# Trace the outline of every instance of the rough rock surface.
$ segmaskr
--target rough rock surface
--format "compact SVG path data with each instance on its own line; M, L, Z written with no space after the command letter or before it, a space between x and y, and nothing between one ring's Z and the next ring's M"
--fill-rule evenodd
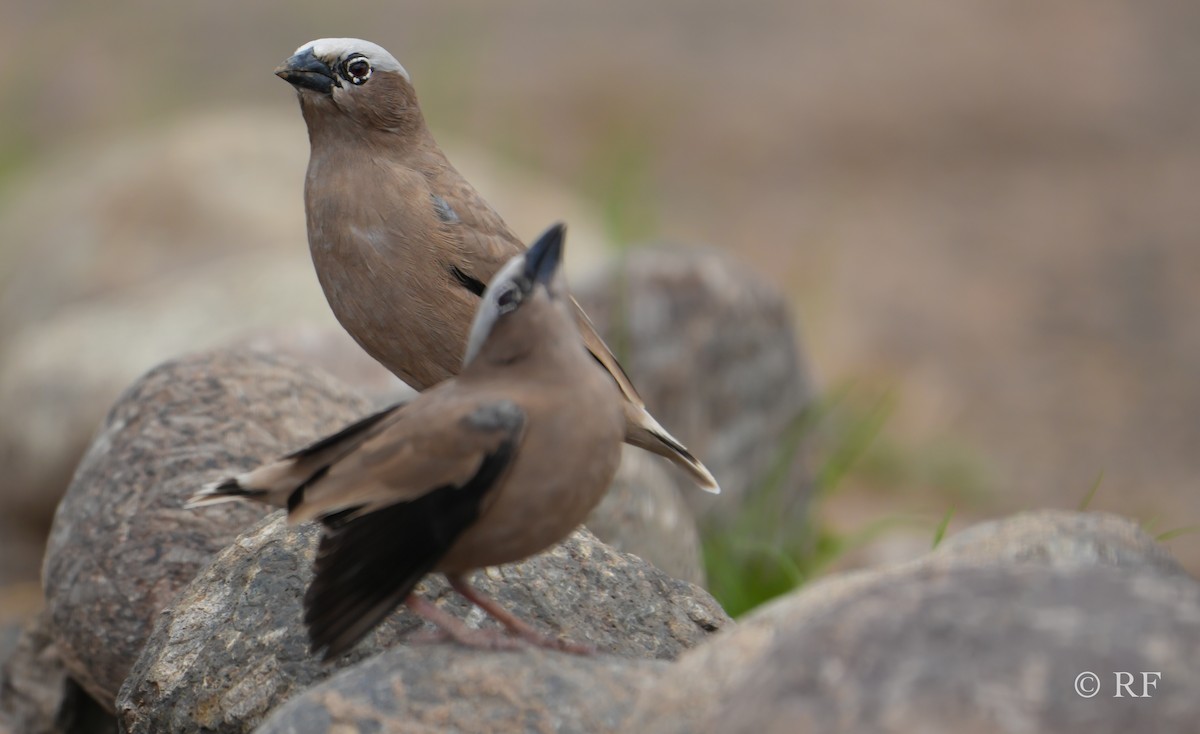
M926 732L1193 731L1200 707L1187 683L1200 677L1200 584L1166 566L1138 532L1119 531L1119 519L1093 514L1037 513L966 531L966 538L913 564L826 579L754 612L732 631L689 653L642 695L627 730L649 732ZM1150 702L1114 697L1116 671L1159 671L1162 676ZM1079 697L1072 686L1084 671L1099 674L1100 694L1093 699Z
M396 644L403 635L426 625L405 609L393 615L344 656L325 666L309 654L301 616L301 597L311 577L310 568L320 530L311 524L289 529L281 517L273 517L241 536L191 583L163 614L118 698L118 715L127 732L156 732L193 728L213 732L246 732L282 702L339 669ZM670 577L636 557L617 553L581 529L564 543L525 562L475 573L474 584L530 623L609 654L629 658L670 660L731 622L705 591ZM496 626L495 622L449 590L442 577L429 577L417 590L474 626Z
M217 352L182 358L153 369L126 391L107 416L56 514L42 573L51 630L68 671L93 697L111 710L115 695L141 650L157 614L209 559L266 511L257 505L236 503L199 511L183 509L182 500L205 482L233 471L243 471L264 459L295 448L367 412L366 400L330 379L286 358L243 352Z
M803 513L808 499L803 447L788 445L787 432L814 396L795 336L789 305L781 292L728 257L706 250L661 247L635 250L606 272L579 284L576 293L598 329L620 359L657 419L704 461L722 486L722 495L716 498L685 490L685 496L701 520L717 520L736 511L755 484L781 459L789 461L786 483L790 512ZM688 490L686 476L675 473L682 489Z
M108 734L116 732L116 720L68 676L47 628L45 615L40 615L29 622L20 633L13 651L0 657L0 732L6 722L15 734Z
M340 673L287 702L258 729L256 734L333 734L347 730L402 733L485 734L510 734L514 732L555 732L559 734L604 734L629 731L624 727L640 690L670 668L664 662L607 657L578 657L531 649L517 652L484 653L441 644L434 647L398 647Z

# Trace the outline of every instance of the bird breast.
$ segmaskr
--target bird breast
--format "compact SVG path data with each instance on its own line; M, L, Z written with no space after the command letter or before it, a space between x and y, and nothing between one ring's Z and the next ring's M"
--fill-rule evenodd
M615 389L609 384L594 392L603 399L586 404L568 402L549 413L534 410L513 466L475 524L464 533L438 565L438 570L451 573L519 561L559 542L579 526L604 495L617 468L624 433L623 416ZM598 368L597 374L611 383Z

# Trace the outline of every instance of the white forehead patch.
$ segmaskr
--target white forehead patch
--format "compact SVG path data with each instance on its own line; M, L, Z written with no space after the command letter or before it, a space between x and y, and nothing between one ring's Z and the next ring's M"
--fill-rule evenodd
M379 70L396 72L409 79L409 75L402 65L384 48L371 42L354 38L323 38L306 43L297 49L296 54L308 49L319 59L331 64L352 54L360 54L366 57L374 68Z

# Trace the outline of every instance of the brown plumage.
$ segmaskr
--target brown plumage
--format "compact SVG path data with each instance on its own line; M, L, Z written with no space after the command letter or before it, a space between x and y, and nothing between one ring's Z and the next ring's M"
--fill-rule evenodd
M474 569L517 561L557 543L579 525L603 495L616 470L625 422L615 385L583 348L559 266L563 228L555 226L525 254L512 259L485 294L472 329L468 359L460 375L437 384L411 401L374 414L317 443L245 474L208 485L191 499L189 507L243 498L287 508L290 522L318 519L326 526L318 553L315 578L305 596L306 620L314 650L323 650L327 658L348 649L403 601L461 641L498 647L514 641L469 629L411 592L420 579L431 570L444 573L456 589L504 623L515 634L535 643L578 652L580 647L541 635L468 585L466 575Z
M482 288L509 259L525 248L500 217L448 161L427 128L407 72L384 48L358 39L322 39L302 46L276 73L296 87L311 142L311 156L304 190L310 249L320 283L339 322L369 354L416 389L426 389L459 372L468 330ZM661 455L681 466L707 491L719 491L712 473L650 416L638 392L577 303L573 314L588 350L609 373L623 397L627 442Z

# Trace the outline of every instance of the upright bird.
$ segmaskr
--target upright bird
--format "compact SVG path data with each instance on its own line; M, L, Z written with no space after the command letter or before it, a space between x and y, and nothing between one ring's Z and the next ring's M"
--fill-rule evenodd
M190 498L189 507L245 498L288 509L289 522L319 519L324 525L312 583L305 595L305 619L314 651L324 651L326 659L347 650L402 602L463 643L507 647L514 639L471 629L412 591L426 573L440 570L458 592L502 622L514 635L536 644L580 653L583 648L539 633L470 585L466 575L474 569L518 561L563 539L584 520L606 491L618 465L625 420L615 385L584 349L560 266L564 232L561 225L549 229L530 250L511 259L487 287L473 321L461 373L427 390L408 403L388 408L294 453L242 475L208 485Z
M304 189L309 245L320 283L338 321L369 354L414 388L424 389L454 375L460 366L471 319L487 282L524 246L500 217L448 161L425 124L409 74L392 55L378 45L358 39L330 38L306 43L275 72L296 88L312 148ZM650 415L635 387L576 302L572 302L573 314L588 350L619 388L626 424L624 441L668 458L686 470L702 489L716 493L720 489L708 469Z

